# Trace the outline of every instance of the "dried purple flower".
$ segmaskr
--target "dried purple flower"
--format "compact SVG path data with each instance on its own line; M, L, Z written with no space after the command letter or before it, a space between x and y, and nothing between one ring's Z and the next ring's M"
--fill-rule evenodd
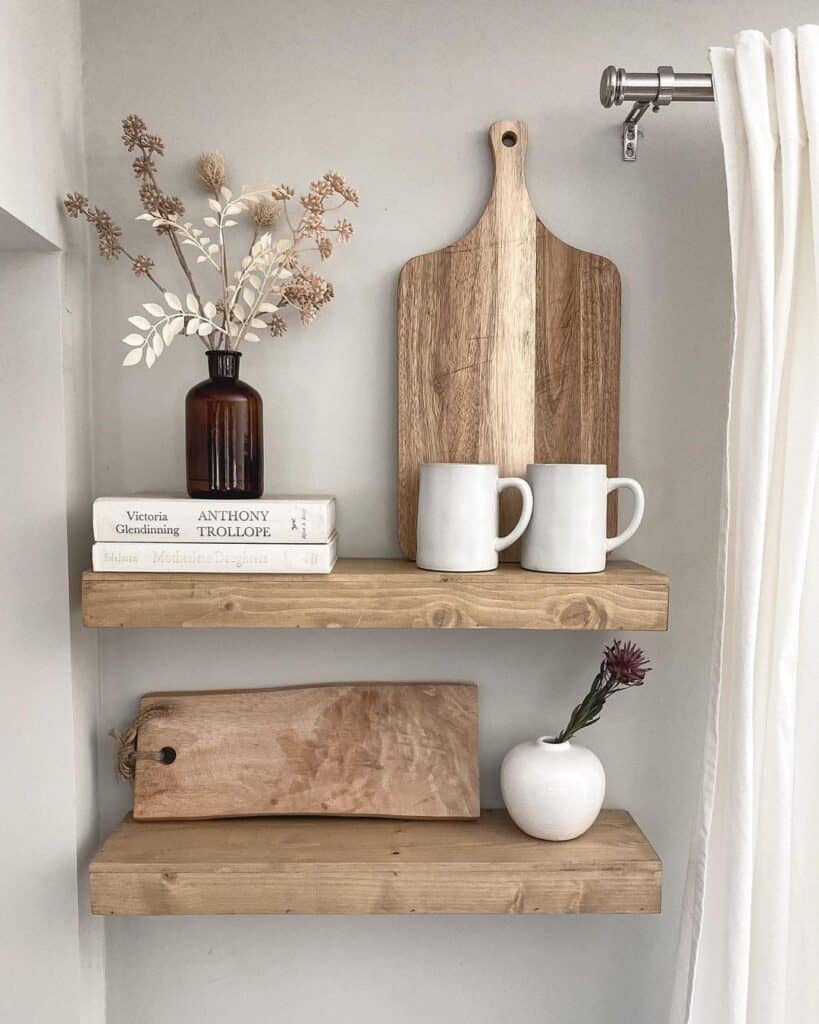
M638 686L644 684L646 674L650 669L649 662L641 648L629 640L622 644L616 639L604 649L604 665L607 671L617 684L625 686Z
M626 688L642 685L650 668L643 651L631 641L622 644L616 639L603 650L603 660L586 696L573 710L568 723L556 738L555 742L564 742L570 739L576 732L597 722L608 698Z

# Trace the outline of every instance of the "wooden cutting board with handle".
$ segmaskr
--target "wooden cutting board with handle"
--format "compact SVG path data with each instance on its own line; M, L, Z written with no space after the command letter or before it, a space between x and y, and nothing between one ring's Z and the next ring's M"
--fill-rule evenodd
M618 472L620 317L620 280L617 268L609 259L573 248L551 234L536 216L524 180L527 126L518 120L493 123L488 133L495 163L495 181L488 205L475 227L462 239L440 251L412 258L401 270L398 294L399 543L406 556L415 557L419 465L424 461L498 463L501 476L523 476L528 462L606 463L610 477ZM501 533L509 532L518 517L519 497L509 490L503 497ZM615 495L609 503L609 534L617 533ZM519 561L518 544L500 555L507 561Z
M366 683L291 687L272 689L146 694L141 700L134 782L134 819L139 820L186 819L270 815L325 815L463 819L479 817L478 732L477 686L469 683L378 684Z

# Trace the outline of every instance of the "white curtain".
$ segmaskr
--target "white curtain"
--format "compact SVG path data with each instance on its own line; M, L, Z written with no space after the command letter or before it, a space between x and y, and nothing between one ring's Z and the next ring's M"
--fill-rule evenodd
M712 49L711 58L726 171L734 286L734 339L729 400L714 690L709 717L701 811L692 851L671 1020L675 1024L805 1024L819 1023L819 495L817 491L819 428L819 25L775 33L769 41L757 31L741 32L732 49Z

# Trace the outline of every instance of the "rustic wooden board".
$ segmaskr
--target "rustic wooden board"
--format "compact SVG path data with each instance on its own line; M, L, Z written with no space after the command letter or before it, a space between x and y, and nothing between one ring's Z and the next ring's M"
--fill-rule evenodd
M269 819L141 824L127 818L107 840L90 865L91 907L95 914L139 915L208 914L498 914L659 913L663 865L628 812L604 810L587 834L566 843L542 842L522 834L501 810L483 810L479 821L450 822L314 819Z
M593 574L548 574L525 571L518 566L504 565L494 572L457 574L422 570L407 560L377 559L341 559L330 575L164 574L86 572L83 577L83 613L86 626L124 628L461 628L533 629L544 630L666 630L668 618L669 581L666 575L628 561L610 561L604 572Z
M140 712L162 709L138 729L138 751L173 750L177 758L171 763L137 759L133 814L136 820L188 819L283 814L304 814L414 818L475 818L479 813L477 686L469 683L361 684L286 687L276 689L147 694L140 700Z
M528 462L605 462L612 477L618 471L620 324L620 281L617 267L606 258L573 248L551 234L535 215L523 178L528 129L522 121L493 123L489 133L495 164L495 183L487 207L473 230L444 250L412 258L401 271L398 294L398 488L399 546L410 558L415 556L419 464L426 461L498 463L502 475L523 476ZM517 518L520 498L512 491L503 496L502 527L507 532ZM608 532L617 533L616 495L610 496ZM519 561L518 544L500 555L506 561Z

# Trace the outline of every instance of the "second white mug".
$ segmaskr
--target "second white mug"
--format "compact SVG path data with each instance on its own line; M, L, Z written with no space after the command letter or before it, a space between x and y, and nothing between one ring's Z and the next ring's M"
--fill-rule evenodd
M527 468L527 479L533 493L534 509L530 524L523 537L521 563L524 568L537 571L576 573L599 572L605 569L607 553L620 546L634 534L642 521L645 503L643 488L633 478L607 478L607 466L599 464L530 464ZM635 511L627 528L613 538L606 537L607 495L620 487L632 490L635 500Z
M419 567L426 569L459 572L487 571L498 567L498 552L508 547L519 538L529 523L532 512L532 492L526 481L519 478L499 478L497 465L486 464L441 463L425 463L420 466L420 475L416 561ZM523 501L521 516L513 530L504 537L499 537L499 493L511 487L520 491Z

